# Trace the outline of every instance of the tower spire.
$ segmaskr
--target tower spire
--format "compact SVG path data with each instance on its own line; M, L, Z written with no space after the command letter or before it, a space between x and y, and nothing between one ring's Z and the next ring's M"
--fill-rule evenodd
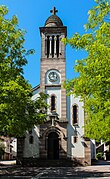
M57 7L53 7L53 9L49 11L54 15L57 15L55 14L59 11L55 8Z

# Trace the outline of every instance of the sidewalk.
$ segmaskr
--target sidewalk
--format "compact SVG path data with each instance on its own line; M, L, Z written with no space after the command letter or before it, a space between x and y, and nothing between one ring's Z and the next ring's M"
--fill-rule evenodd
M34 178L41 179L56 179L77 179L84 179L82 178L89 179L100 177L98 178L100 179L104 177L107 177L107 179L110 179L110 162L108 162L108 161L104 163L100 161L96 163L92 166L80 167L24 167L16 165L15 166L15 161L2 161L4 162L0 162L0 179L13 179L13 177L18 179L21 178L21 179L26 178L30 179ZM10 162L10 166L9 164ZM15 176L17 177L14 177Z
M0 165L15 165L16 164L16 160L9 160L5 161L0 161Z

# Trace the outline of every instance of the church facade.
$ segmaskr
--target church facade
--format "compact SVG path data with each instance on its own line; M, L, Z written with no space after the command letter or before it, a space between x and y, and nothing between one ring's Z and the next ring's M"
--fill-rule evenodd
M80 101L80 97L75 98L74 95L67 96L65 90L62 85L66 78L66 64L65 47L61 39L66 37L67 33L67 27L63 25L63 23L60 18L56 15L57 11L55 7L51 11L52 15L46 20L44 27L40 27L41 43L41 52L40 75L40 85L36 86L33 90L33 94L32 99L36 100L38 96L41 91L46 93L50 96L48 97L47 102L50 106L48 110L48 119L44 124L34 127L32 131L26 132L26 136L21 140L18 139L18 158L26 159L30 158L50 160L55 160L66 159L77 160L84 164L91 165L91 159L94 154L91 149L92 143L90 139L84 138L84 127L83 129L85 116L83 105L83 102Z

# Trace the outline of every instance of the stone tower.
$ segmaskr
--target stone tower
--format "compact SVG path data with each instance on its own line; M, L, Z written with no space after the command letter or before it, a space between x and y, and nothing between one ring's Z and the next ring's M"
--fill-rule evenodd
M49 94L49 98L46 102L50 105L50 109L48 110L49 118L46 124L42 125L41 124L40 131L41 136L40 149L40 157L57 159L66 156L65 154L67 150L67 143L66 139L67 133L66 109L66 91L62 86L63 83L65 79L66 73L65 67L66 65L65 51L65 47L61 39L65 37L67 32L67 27L63 26L63 24L61 20L56 14L58 12L54 6L53 10L49 11L53 14L46 20L44 27L40 27L40 31L42 44L41 50L42 48L41 57L41 64L40 69L41 67L40 80L40 91L42 91L48 94ZM61 146L62 144L63 145L62 152L61 150L60 152ZM65 152L63 152L64 149ZM50 145L50 150L49 148ZM56 150L55 148L56 145ZM49 151L51 150L52 152Z
M45 25L45 26L40 28L40 31L42 43L41 62L41 68L40 85L40 89L45 92L47 88L52 87L56 88L60 87L61 89L61 118L66 119L66 93L65 89L61 88L62 83L64 82L66 73L65 70L65 65L66 61L65 56L65 47L63 43L61 41L62 38L66 37L66 33L67 29L63 24L61 20L56 14L57 11L54 7L52 11L50 12L54 13L46 20ZM53 80L51 79L52 77L53 79ZM55 79L56 77L57 79L57 80Z

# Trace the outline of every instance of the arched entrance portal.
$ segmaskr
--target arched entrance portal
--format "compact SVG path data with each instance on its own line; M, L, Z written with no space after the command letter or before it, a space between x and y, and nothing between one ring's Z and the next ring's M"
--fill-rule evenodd
M48 154L47 152L48 159L59 159L59 137L57 133L55 132L51 132L48 136L48 152L47 150Z

